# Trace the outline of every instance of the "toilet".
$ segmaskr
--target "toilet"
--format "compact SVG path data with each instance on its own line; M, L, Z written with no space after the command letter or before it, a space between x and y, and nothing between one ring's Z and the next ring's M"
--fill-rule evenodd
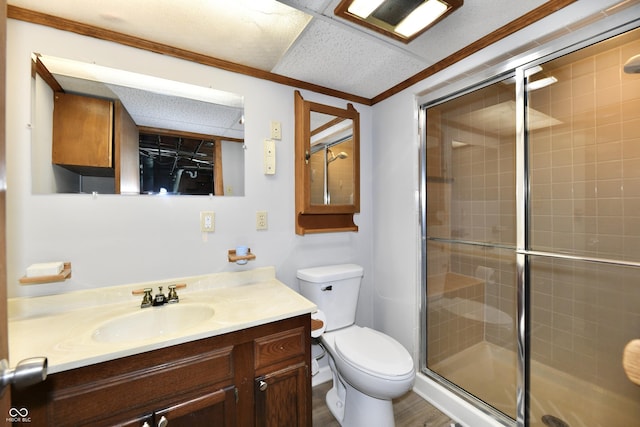
M319 339L329 355L329 364L333 377L333 385L326 396L326 402L330 410L342 427L391 427L395 425L393 414L392 399L401 396L412 388L415 377L414 363L409 353L399 342L384 334L369 328L355 325L355 316L363 268L354 264L341 264L297 270L297 275L301 294L316 304L326 317L326 329Z

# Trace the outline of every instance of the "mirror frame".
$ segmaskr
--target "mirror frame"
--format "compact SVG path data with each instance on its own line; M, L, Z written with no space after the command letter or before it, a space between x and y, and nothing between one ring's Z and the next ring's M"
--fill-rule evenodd
M360 136L359 113L350 103L343 109L304 100L299 91L295 91L294 95L295 107L295 184L296 234L318 233L348 231L358 231L358 227L353 220L353 215L360 212ZM317 112L351 120L353 124L353 167L354 191L352 204L320 205L311 203L311 168L308 161L310 150L311 135L310 122L311 112Z

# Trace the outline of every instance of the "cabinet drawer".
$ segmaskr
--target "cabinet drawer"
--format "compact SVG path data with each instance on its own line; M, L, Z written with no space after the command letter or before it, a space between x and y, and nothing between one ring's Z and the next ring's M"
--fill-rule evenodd
M160 364L153 364L145 368L120 373L113 376L95 381L89 381L57 391L52 394L48 410L50 422L57 426L70 426L88 423L98 416L113 415L136 408L144 408L162 401L222 382L231 382L233 377L233 346L203 353L198 355Z
M254 349L255 353L255 357L254 361L256 370L260 369L291 358L302 356L305 354L305 338L304 328L301 327L256 339Z

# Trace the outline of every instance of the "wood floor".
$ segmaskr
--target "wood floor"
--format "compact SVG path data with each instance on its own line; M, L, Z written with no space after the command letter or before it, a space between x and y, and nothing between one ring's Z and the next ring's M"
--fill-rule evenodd
M413 392L409 392L403 396L393 401L394 413L396 427L449 427L454 423L451 419ZM313 426L316 427L341 427L327 407L325 401L325 396L333 383L329 381L314 387L312 392L313 418Z

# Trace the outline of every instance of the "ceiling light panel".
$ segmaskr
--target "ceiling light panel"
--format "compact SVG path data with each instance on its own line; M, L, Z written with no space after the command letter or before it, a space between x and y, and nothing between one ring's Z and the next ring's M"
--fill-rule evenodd
M384 0L354 0L348 8L349 12L363 19L368 17L382 4Z
M439 0L428 0L416 8L399 23L395 28L395 32L396 32L406 37L410 37L434 22L447 11L449 5Z
M411 41L451 13L463 5L463 0L364 0L342 0L334 11L336 15L402 42L407 43Z

